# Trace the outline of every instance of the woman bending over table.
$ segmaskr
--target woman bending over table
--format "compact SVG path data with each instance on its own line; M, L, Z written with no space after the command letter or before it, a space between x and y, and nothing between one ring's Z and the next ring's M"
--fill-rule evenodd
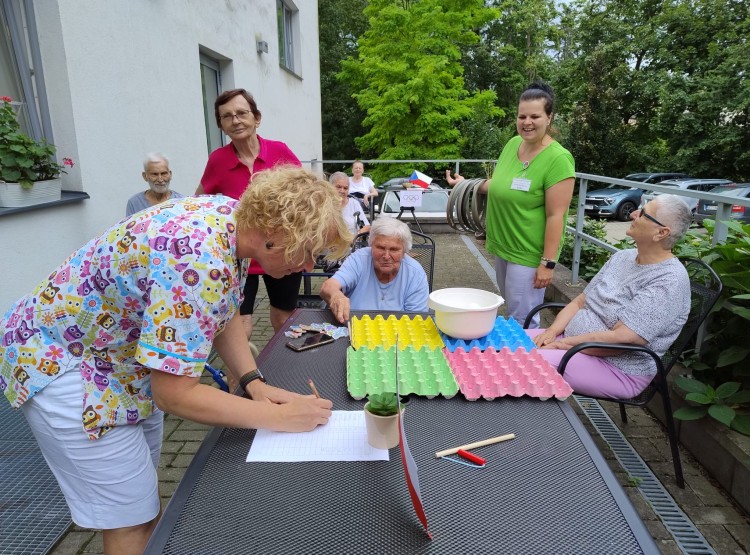
M632 222L626 234L633 238L637 248L617 252L607 262L578 297L569 303L546 330L527 330L545 359L557 368L566 350L585 342L619 343L646 346L661 356L677 338L689 314L691 297L689 277L683 265L671 252L672 247L689 227L692 217L687 204L675 195L661 195L630 215ZM564 378L576 393L599 397L632 398L645 389L656 374L656 364L647 353L598 348L575 354L567 363Z
M258 260L270 275L280 277L311 268L316 255L327 249L333 257L347 253L352 237L341 218L340 199L328 183L299 168L283 168L260 173L239 201L224 196L172 199L123 220L82 246L0 319L0 387L13 407L21 408L65 496L75 523L82 527L102 529L105 554L141 554L160 514L157 468L162 440L163 411L212 426L306 431L328 422L332 402L287 391L266 384L251 354L238 314L249 258ZM250 398L227 394L199 381L212 345Z

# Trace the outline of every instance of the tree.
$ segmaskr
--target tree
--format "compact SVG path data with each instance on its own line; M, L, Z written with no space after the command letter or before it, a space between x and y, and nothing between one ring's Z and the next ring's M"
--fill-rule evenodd
M359 40L359 58L350 57L343 64L341 79L353 86L358 104L367 113L362 125L368 130L355 141L365 156L381 159L407 159L452 158L460 156L462 141L459 125L476 111L497 114L493 104L496 95L490 91L477 91L471 94L465 91L460 47L479 40L473 30L486 23L494 14L481 0L371 0L365 10L370 27ZM372 173L376 181L412 170L413 164L374 167Z
M654 129L669 137L668 142L670 150L678 166L688 168L689 172L697 176L733 178L738 181L750 181L750 47L748 43L750 24L747 2L736 0L696 0L677 4L666 10L664 17L665 28L671 39L665 46L664 63L666 77L662 88L661 105Z
M337 75L341 70L341 61L349 57L356 58L359 38L367 28L367 20L363 13L367 0L319 0L319 35L322 126L323 159L354 159L360 156L354 141L356 137L364 133L361 123L365 115L352 95L353 91L347 81L338 79ZM330 172L342 169L341 167L326 167Z
M621 176L632 171L670 169L671 161L660 157L665 156L664 138L653 133L651 123L655 118L664 71L660 62L661 44L666 39L660 17L664 7L662 0L583 0L563 16L563 28L575 30L569 33L556 75L563 127L566 134L566 145L573 153L578 171L597 174Z

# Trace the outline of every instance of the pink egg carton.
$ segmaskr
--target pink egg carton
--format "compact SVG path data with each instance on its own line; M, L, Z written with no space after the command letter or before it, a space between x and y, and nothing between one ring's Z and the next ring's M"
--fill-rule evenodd
M487 400L505 396L521 397L525 395L545 400L554 397L562 401L572 394L572 389L554 367L549 364L535 349L530 352L520 348L513 352L506 347L496 350L491 347L482 352L478 346L467 352L461 347L452 352L445 348L443 352L456 378L461 392L467 400L476 400L482 397Z

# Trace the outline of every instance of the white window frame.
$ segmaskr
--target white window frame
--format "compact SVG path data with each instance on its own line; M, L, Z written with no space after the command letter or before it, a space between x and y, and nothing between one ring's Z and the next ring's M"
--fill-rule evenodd
M22 98L15 99L23 103L19 120L23 129L29 136L38 141L43 139L54 144L51 120L48 104L33 4L33 0L0 0L0 20L7 25L7 36L4 29L0 29L0 39L8 46L14 68L9 68L19 80L17 84Z
M278 30L279 62L280 66L296 74L299 74L296 61L299 38L298 8L288 0L277 0L277 22Z
M220 62L204 53L200 53L200 62L202 97L206 132L207 149L209 154L214 150L226 144L226 137L221 129L217 127L215 119L214 106L214 101L222 91L222 78ZM211 86L209 91L208 85L203 78L205 70L215 74L216 90Z

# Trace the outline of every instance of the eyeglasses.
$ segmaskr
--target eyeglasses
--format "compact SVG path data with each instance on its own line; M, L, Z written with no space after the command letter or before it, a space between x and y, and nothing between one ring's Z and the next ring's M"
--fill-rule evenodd
M660 222L656 219L647 213L643 207L639 208L640 214L639 218L640 217L644 217L662 227L668 227Z
M249 110L240 110L233 114L231 113L227 113L220 116L220 121L223 123L232 123L235 117L240 121L246 121L249 117L252 112Z

